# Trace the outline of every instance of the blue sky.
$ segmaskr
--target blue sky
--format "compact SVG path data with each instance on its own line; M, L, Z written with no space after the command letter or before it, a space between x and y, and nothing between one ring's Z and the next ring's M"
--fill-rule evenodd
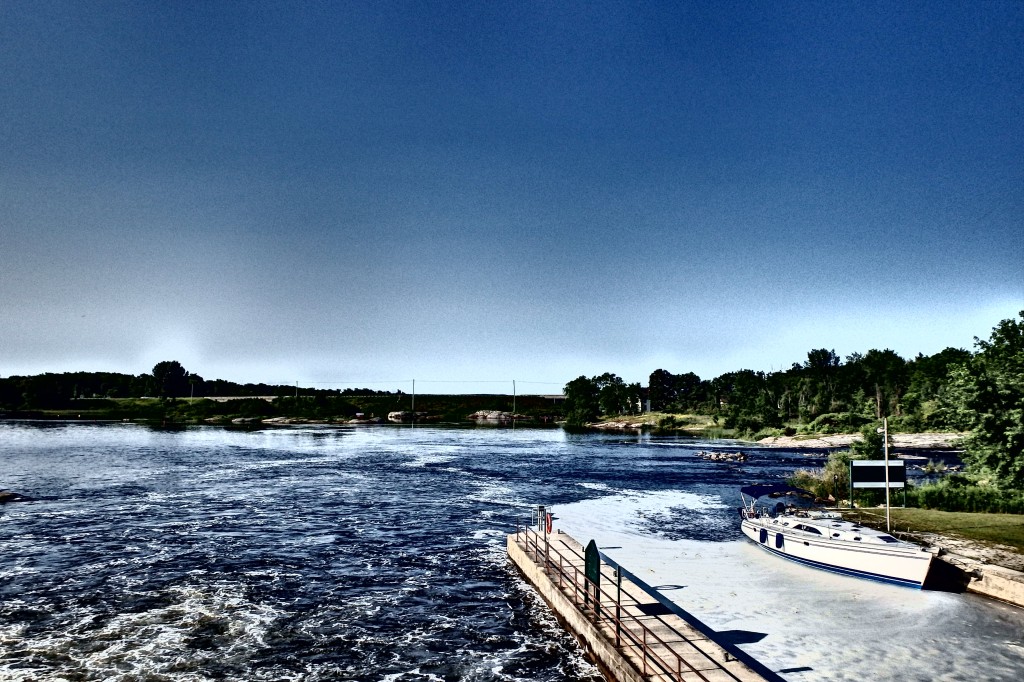
M421 392L499 391L516 378L519 392L553 392L575 376L610 372L641 383L656 368L711 377L731 369L783 369L823 346L843 355L888 347L907 357L966 346L1024 307L1024 5L1018 2L699 3L551 2L428 3L379 1L323 3L4 2L0 17L0 375L85 370L144 372L170 358L207 378L406 389L411 378Z

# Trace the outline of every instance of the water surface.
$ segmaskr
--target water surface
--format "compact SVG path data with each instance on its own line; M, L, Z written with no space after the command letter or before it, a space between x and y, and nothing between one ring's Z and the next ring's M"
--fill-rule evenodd
M739 546L734 507L739 484L778 479L807 461L805 454L756 450L747 463L712 463L694 456L705 444L676 439L565 434L557 430L296 427L246 431L201 426L169 431L132 424L49 424L0 421L0 486L35 497L36 501L0 507L0 678L16 680L539 680L598 680L598 674L505 560L504 538L537 502L554 506L568 523L575 504L594 520L610 519L629 536L714 547ZM622 496L701 500L700 504L674 504L645 517L643 504L623 511ZM842 679L817 663L817 679Z

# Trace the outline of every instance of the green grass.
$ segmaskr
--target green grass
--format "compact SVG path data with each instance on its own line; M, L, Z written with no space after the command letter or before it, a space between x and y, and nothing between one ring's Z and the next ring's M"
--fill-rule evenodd
M717 427L712 417L707 415L661 412L653 411L639 416L638 419L643 419L651 423L656 425L667 419L666 427L675 430L688 430L697 431Z
M1024 515L957 512L949 512L912 508L891 508L890 515L893 529L900 531L908 529L912 532L923 532L970 540L988 545L997 544L1007 546L1024 554ZM841 510L844 517L876 528L885 526L885 511L880 509Z

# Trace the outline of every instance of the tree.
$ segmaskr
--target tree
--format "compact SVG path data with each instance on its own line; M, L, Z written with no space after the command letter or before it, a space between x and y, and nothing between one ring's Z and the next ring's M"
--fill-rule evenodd
M188 393L188 380L189 374L178 361L163 361L156 364L152 371L158 393L162 397L174 398Z
M864 426L860 431L862 438L860 441L854 441L851 445L850 449L852 454L857 458L872 460L884 460L885 435L876 423Z
M963 349L948 347L942 351L931 356L918 355L909 365L910 375L909 390L914 392L922 401L936 398L946 385L951 367L955 365L963 365L969 363L973 356L971 352Z
M582 426L597 419L600 412L599 399L599 389L595 382L583 375L567 383L564 388L565 404L567 423L572 426Z
M776 427L782 424L778 413L777 402L764 372L756 372L752 370L739 370L741 371L724 374L712 381L713 389L725 419L724 423L727 428L753 433L767 426Z
M808 360L803 364L810 384L809 391L812 395L813 413L818 414L831 411L834 400L836 384L836 375L841 364L840 359L834 350L820 349L815 349L808 352Z
M948 389L950 374L954 367L969 364L973 356L970 351L950 347L931 356L918 355L908 366L909 372L909 383L907 392L903 395L902 406L903 410L915 416L917 426L921 429L957 428L948 420L948 413L943 408L942 396Z
M877 419L894 414L900 414L900 399L907 386L907 362L892 350L879 351L871 348L862 359L865 372L865 392L875 395L875 415Z
M665 409L676 401L676 397L675 376L669 372L663 369L657 369L649 375L649 396L652 411L661 411Z
M699 376L692 372L676 375L674 383L675 387L676 399L674 406L676 410L683 412L694 410L704 401L704 390L706 382L702 382Z
M194 373L188 374L187 382L189 386L189 393L190 397L194 397L198 393L199 397L203 395L203 391L202 387L205 381L200 375Z
M607 415L620 415L628 410L626 387L625 382L615 374L606 373L592 379L599 391L599 404L601 413Z
M1002 485L1013 488L1024 488L1024 311L1020 311L1021 321L1010 319L1003 320L994 328L989 340L974 339L978 352L968 364L954 367L950 374L950 383L946 401L953 421L972 430L965 440L965 460L974 470L991 472Z

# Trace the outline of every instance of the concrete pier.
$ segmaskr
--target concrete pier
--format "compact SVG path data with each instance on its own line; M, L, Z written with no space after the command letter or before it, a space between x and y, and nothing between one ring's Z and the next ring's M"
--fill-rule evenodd
M529 527L507 536L507 549L509 558L545 601L565 627L579 640L589 656L611 682L677 681L780 681L780 677L731 645L715 641L713 632L619 566L602 557L600 563L599 589L588 579L584 547L572 537L562 532L544 533Z
M979 560L954 553L943 551L933 562L926 588L931 586L933 574L935 578L935 588L953 591L964 591L1005 602L1018 607L1024 607L1024 573L1011 569L986 563Z

